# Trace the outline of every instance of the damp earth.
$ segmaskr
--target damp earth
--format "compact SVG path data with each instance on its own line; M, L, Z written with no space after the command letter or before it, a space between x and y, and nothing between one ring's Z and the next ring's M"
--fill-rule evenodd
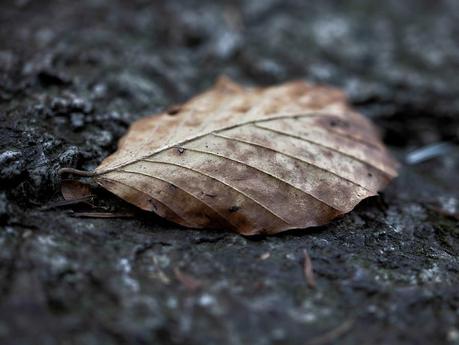
M1 344L83 344L249 344L253 345L327 343L418 344L459 344L459 174L459 83L458 64L459 2L389 1L377 3L357 0L344 3L325 1L308 4L298 1L170 1L164 2L87 0L70 2L4 1L0 6L0 336ZM169 108L173 114L181 109L172 106L207 88L223 73L246 85L270 85L297 78L342 87L355 107L378 125L388 146L401 163L400 176L380 195L364 201L352 212L324 227L292 231L276 236L247 238L223 230L187 230L136 209L97 187L90 201L62 206L58 168L70 167L91 171L116 148L116 142L134 120ZM304 249L310 256L316 287L308 286L303 269ZM88 218L82 216L93 210L116 218Z

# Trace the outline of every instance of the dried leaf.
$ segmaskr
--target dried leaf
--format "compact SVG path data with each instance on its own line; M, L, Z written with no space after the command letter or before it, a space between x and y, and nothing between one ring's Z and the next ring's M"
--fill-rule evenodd
M369 120L350 109L342 92L328 87L313 86L301 81L291 82L269 88L244 88L225 78L221 78L213 88L173 110L173 117L166 112L141 119L134 123L127 134L120 140L118 150L103 161L93 174L97 183L131 203L182 225L195 228L229 228L246 235L265 233L272 234L295 228L302 228L325 224L337 216L349 212L363 199L376 194L396 175L396 164L383 145L375 128Z
M61 183L61 192L65 200L69 201L78 200L85 200L89 199L92 195L91 186L88 184L73 180L63 180Z

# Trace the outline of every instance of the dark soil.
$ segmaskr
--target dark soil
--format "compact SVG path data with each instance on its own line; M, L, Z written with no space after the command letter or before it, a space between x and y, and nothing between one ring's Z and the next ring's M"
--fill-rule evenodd
M312 3L285 0L241 1L34 1L3 1L0 8L0 344L49 344L262 344L459 344L459 96L459 1L319 1ZM298 78L343 87L356 107L380 126L387 144L402 163L401 174L381 195L365 201L349 214L327 226L268 237L245 238L223 230L207 231L188 230L136 210L98 188L92 207L86 204L52 207L60 199L58 169L63 166L91 170L116 148L116 142L132 121L182 101L210 86L219 74L227 74L239 82L261 86ZM77 217L72 212L96 211L135 214L134 218L97 219ZM308 287L302 268L304 248L309 252L315 273L317 288ZM443 142L429 160L413 159L412 151Z

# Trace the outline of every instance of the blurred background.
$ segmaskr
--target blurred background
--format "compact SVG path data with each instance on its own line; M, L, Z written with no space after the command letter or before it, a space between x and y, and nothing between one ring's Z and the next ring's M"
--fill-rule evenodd
M356 344L459 344L459 203L459 1L297 1L289 0L237 1L110 1L106 0L56 1L17 0L0 2L0 296L0 339L5 344L83 344ZM246 85L268 85L296 79L342 87L353 105L380 127L383 138L402 165L400 176L382 195L363 202L354 212L328 226L309 231L293 231L276 237L249 239L227 232L185 230L150 215L140 214L133 219L87 219L71 217L72 208L50 207L60 199L58 169L66 165L90 171L116 148L116 142L134 120L181 102L211 85L223 73ZM317 289L307 288L302 271L303 249L308 249L316 273ZM100 190L95 203L108 210L131 210L127 205ZM183 281L182 271L201 283L191 290Z

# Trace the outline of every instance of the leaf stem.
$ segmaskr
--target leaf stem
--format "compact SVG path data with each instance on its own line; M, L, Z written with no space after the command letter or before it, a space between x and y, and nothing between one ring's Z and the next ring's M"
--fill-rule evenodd
M66 173L71 174L77 175L79 176L92 177L96 176L96 173L93 171L86 171L65 167L67 168L62 168L58 170L58 173L61 175Z

